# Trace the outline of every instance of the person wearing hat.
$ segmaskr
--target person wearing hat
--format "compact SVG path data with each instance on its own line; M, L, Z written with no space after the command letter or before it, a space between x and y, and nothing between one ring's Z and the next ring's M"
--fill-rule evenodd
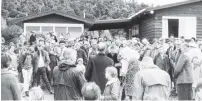
M161 70L158 66L154 65L153 60L151 57L144 57L142 61L143 66L144 66L142 70L138 71L135 77L134 90L134 100L168 100L168 99L170 95L171 86L171 82L169 74L163 70Z

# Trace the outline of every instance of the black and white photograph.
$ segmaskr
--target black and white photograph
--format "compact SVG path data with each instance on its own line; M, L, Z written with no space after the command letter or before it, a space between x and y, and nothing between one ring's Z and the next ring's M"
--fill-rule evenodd
M1 82L1 101L61 101L72 101L76 100L81 101L142 101L179 101L183 100L190 101L202 101L202 0L1 0Z

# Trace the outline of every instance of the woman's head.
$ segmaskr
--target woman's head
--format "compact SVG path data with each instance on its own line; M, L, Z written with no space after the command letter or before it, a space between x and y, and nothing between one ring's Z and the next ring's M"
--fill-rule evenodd
M64 60L68 62L68 64L73 65L76 63L77 57L77 51L71 48L66 48L64 51L63 55L64 59Z
M116 78L118 76L117 69L115 67L110 66L109 68L108 66L105 70L105 76L107 80L108 78L108 80L112 78Z
M1 68L8 68L10 66L11 60L10 56L8 54L4 54L4 52L1 56Z

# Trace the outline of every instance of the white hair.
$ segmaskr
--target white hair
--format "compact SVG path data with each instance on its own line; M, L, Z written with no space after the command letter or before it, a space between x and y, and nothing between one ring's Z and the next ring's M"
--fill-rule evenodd
M71 65L75 64L77 60L77 51L74 49L70 48L66 48L64 51L63 56L66 62Z

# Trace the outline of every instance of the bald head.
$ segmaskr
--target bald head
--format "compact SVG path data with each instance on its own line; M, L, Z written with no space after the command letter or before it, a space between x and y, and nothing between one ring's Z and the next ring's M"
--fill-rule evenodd
M98 43L98 51L101 52L105 52L106 46L106 44L102 42Z

